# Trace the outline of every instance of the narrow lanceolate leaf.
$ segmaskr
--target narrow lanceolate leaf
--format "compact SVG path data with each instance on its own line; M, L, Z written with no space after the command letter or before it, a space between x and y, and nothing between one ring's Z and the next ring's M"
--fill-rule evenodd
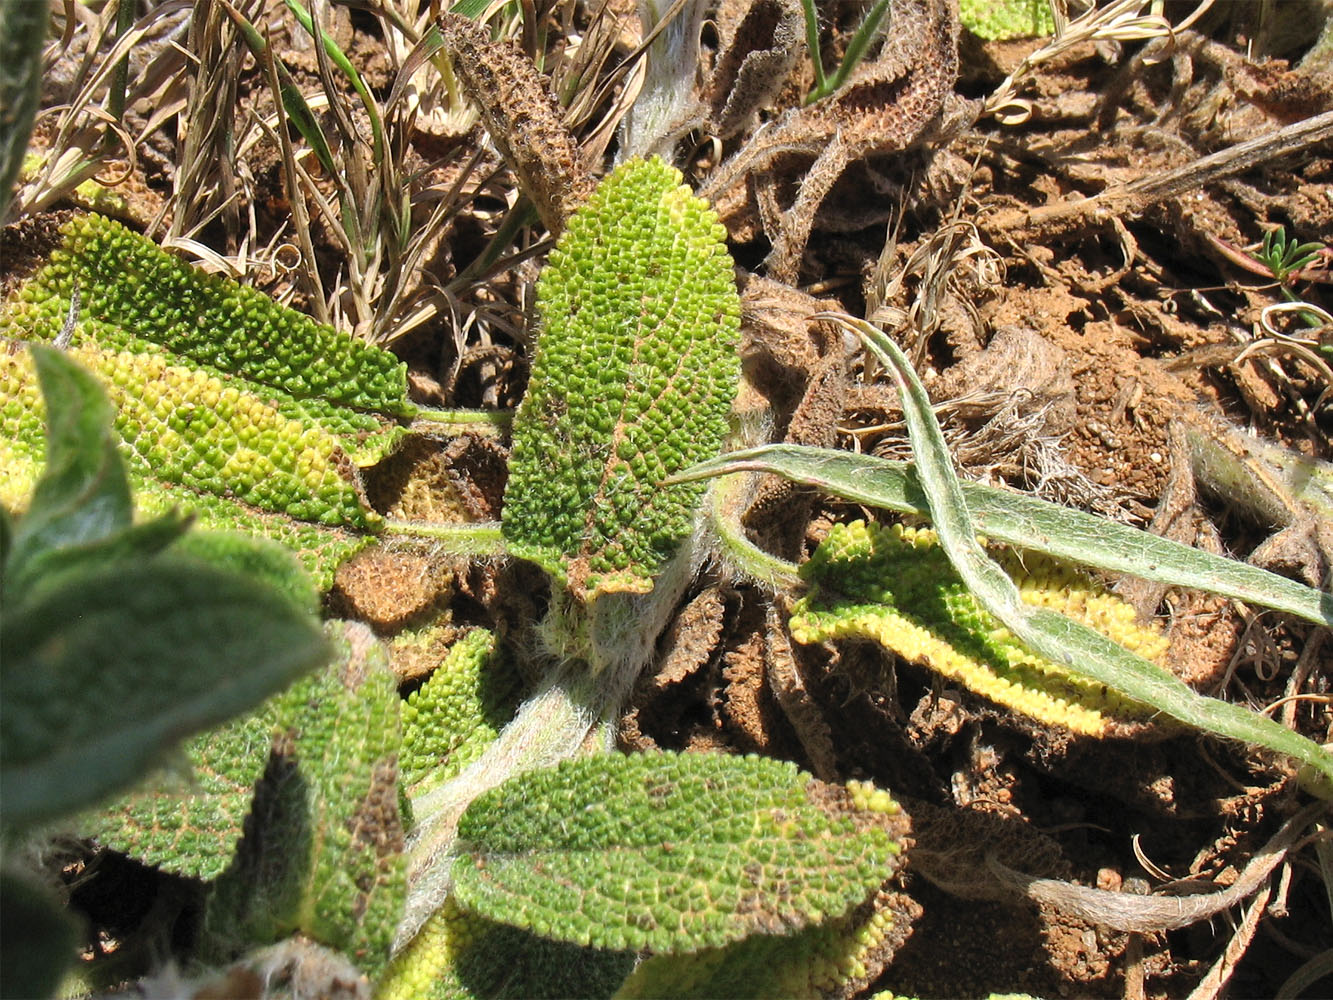
M376 987L376 1000L561 1000L572 997L594 1000L610 997L634 966L636 956L631 952L600 951L535 936L528 932L463 911L451 896L426 922L403 951L397 955Z
M960 484L927 395L904 353L889 337L870 324L834 314L833 318L853 329L892 372L898 382L918 473L928 501L929 515L954 567L977 600L1031 650L1185 723L1238 740L1257 744L1287 754L1333 779L1333 754L1271 719L1245 707L1198 695L1182 682L1099 633L1056 612L1024 605L1015 585L1000 566L988 558L980 543Z
M692 529L703 486L695 484L662 485L665 478L720 451L738 378L739 305L723 230L710 209L681 185L679 172L655 160L626 163L605 179L584 207L573 215L539 281L537 303L542 323L529 388L517 413L503 520L504 533L513 554L537 562L581 599L612 592L648 593L654 578Z
M405 892L401 822L398 806L396 754L400 739L399 696L384 653L366 626L345 623L332 626L339 655L331 671L294 686L278 703L271 752L233 866L215 882L206 917L206 951L224 960L242 949L300 932L320 943L339 950L372 977L386 961Z
M1333 596L1236 560L1219 557L1119 523L1008 490L965 481L960 484L976 529L987 538L1084 566L1127 574L1169 585L1196 588L1257 605L1286 611L1318 624L1333 626ZM856 503L922 517L930 516L927 499L911 463L828 449L791 445L769 445L734 452L699 464L679 479L704 478L743 472L769 472Z
M800 572L813 589L794 606L790 625L793 637L804 643L853 638L874 640L908 660L922 664L989 699L1035 719L1087 735L1106 736L1115 721L1146 721L1153 711L1068 668L1033 654L993 617L968 590L931 531L858 522L836 526ZM1132 608L1084 577L1042 556L997 554L1014 576L1024 602L1057 610L1093 628L1149 660L1161 660L1168 644L1157 630L1137 625Z
M840 1000L858 995L878 977L910 933L910 924L921 908L903 893L881 890L849 913L788 936L753 935L731 945L678 954L652 956L641 962L615 995L615 1000L645 1000L667 996L677 1000L764 1000L778 996Z
M476 798L458 826L462 856L454 867L455 893L460 907L554 940L612 950L690 951L723 945L755 933L786 934L843 914L866 899L892 874L909 822L887 794L862 784L828 785L801 773L791 764L762 758L693 754L603 755L566 762L553 769L527 772Z
M35 600L7 601L0 618L0 766L6 825L23 826L78 809L129 784L183 736L219 723L253 705L323 659L327 651L311 618L263 586L197 561L161 557L97 569L44 592Z
M104 348L126 348L129 344L102 342L106 336L135 337L157 344L174 355L278 389L296 398L320 398L336 405L410 417L416 409L406 398L406 368L391 354L280 305L259 291L222 276L206 274L116 222L93 214L74 218L62 228L63 241L43 267L19 290L15 304L21 311L0 321L7 335L28 339L19 329L21 317L44 311L63 317L77 288L82 318L94 319L120 334L103 333L98 339Z

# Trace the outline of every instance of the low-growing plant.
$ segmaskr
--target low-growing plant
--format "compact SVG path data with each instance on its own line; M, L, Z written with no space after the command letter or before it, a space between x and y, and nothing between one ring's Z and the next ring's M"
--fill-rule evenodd
M20 340L56 339L76 289L85 317L70 349L101 370L118 402L117 426L144 494L182 498L208 516L297 543L323 587L346 554L392 533L462 553L504 553L544 569L552 589L526 673L537 679L521 701L485 680L512 668L486 633L473 633L401 704L363 633L347 633L340 672L283 695L250 718L196 740L186 754L210 775L210 786L184 791L160 776L82 827L120 850L207 883L205 932L194 956L212 965L265 962L294 933L344 954L386 997L536 995L846 995L873 980L903 938L912 908L887 883L911 836L908 822L887 792L862 783L829 784L760 758L610 752L614 726L660 635L702 567L717 556L731 574L790 581L799 569L759 550L740 530L733 500L753 470L776 471L873 507L912 511L930 521L937 536L864 527L838 528L799 573L812 585L791 623L798 640L869 636L1041 721L1090 733L1155 714L1286 753L1308 766L1316 787L1333 777L1333 755L1254 711L1200 696L1151 661L1162 641L1067 563L1079 563L1215 591L1333 623L1333 596L1103 520L957 480L923 390L896 345L868 324L840 317L899 378L917 461L911 466L836 452L779 446L724 455L740 372L736 343L740 308L723 232L711 211L661 161L633 161L612 172L568 222L538 284L538 329L529 390L517 414L500 524L438 526L389 522L365 502L359 472L411 434L440 433L449 421L408 401L402 364L220 278L205 278L116 225L85 217L68 225L64 244L6 308L0 326ZM31 477L44 458L23 360L9 361L0 400L6 471ZM978 534L1028 553L1001 564L978 542ZM1058 612L1082 602L1084 625Z
M41 830L122 790L151 769L185 736L212 727L254 705L328 657L309 594L293 593L286 583L298 569L288 552L245 535L201 537L187 532L189 518L176 510L135 524L129 483L111 424L112 410L97 380L56 348L33 344L24 359L39 380L46 412L45 465L22 515L15 521L0 507L0 849L3 853L3 938L0 942L4 996L48 996L74 958L74 930L49 893L20 860Z

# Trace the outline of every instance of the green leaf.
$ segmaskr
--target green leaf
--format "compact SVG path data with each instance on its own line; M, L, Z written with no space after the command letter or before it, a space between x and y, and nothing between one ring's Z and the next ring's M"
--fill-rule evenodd
M296 556L317 592L323 593L332 586L338 566L363 549L375 543L375 536L303 521L280 514L256 510L239 502L136 476L133 480L136 498L141 514L158 514L177 509L185 511L193 518L194 532L207 535L213 532L245 534L277 543ZM292 594L303 587L291 579ZM186 551L191 545L208 543L187 542Z
M48 260L15 294L0 318L0 329L19 340L47 339L59 329L77 288L80 304L78 345L91 341L101 348L143 354L145 341L171 354L173 363L188 361L211 374L229 373L301 400L319 399L338 407L411 417L417 409L406 397L406 367L392 354L281 305L256 289L221 275L207 274L118 223L94 214L75 217L61 227L61 241Z
M174 553L192 556L210 564L267 585L287 599L297 608L314 617L320 613L319 594L310 575L289 548L265 538L235 531L206 531L194 530L185 535L174 547Z
M908 660L925 666L985 697L1029 717L1085 735L1110 736L1116 721L1147 723L1153 710L1052 661L1032 654L969 591L930 530L854 522L835 526L800 572L812 589L793 606L790 626L793 638L803 643L845 639L872 639ZM1051 608L1092 627L1149 660L1160 661L1169 644L1157 630L1137 625L1133 608L1067 567L1041 555L996 551L995 556L1016 580L1025 603Z
M5 223L13 186L21 169L39 102L43 65L43 50L48 18L48 5L40 2L7 4L0 22L0 122L0 224Z
M0 998L7 1000L30 1000L34 998L54 996L65 971L72 965L76 955L77 938L70 920L46 890L12 871L0 871Z
M7 599L12 599L32 574L34 560L44 552L61 547L99 542L131 524L133 511L128 480L111 426L113 413L98 380L58 350L35 344L31 349L33 366L49 408L45 435L47 460L45 470L36 484L28 514L19 523L5 567Z
M801 773L792 764L756 757L656 753L628 756L604 754L524 773L475 798L458 825L462 858L454 865L455 897L463 908L551 939L611 950L688 951L725 944L755 933L785 934L842 914L861 902L892 874L908 823L887 794L860 784L827 785Z
M1318 624L1333 626L1333 596L1236 560L1219 557L1125 525L1008 490L963 481L961 487L977 531L989 539L1083 565L1176 586L1205 590L1238 600L1286 611ZM930 511L927 499L911 464L841 451L793 445L770 445L738 451L697 465L678 478L703 478L749 471L772 473L856 503L927 518Z
M981 546L950 456L927 395L904 353L888 336L870 324L844 317L838 320L861 336L867 347L892 371L898 383L918 473L929 504L929 515L951 562L977 600L1033 652L1181 721L1208 731L1283 752L1333 778L1333 754L1275 721L1248 708L1199 695L1181 681L1099 633L1053 611L1025 606L1013 581Z
M465 767L480 757L514 713L518 677L495 654L495 636L485 629L475 629L457 641L426 682L406 699L403 706L403 745L399 761L403 784L414 798L460 773ZM394 643L411 641L410 637L399 636Z
M0 774L6 826L23 827L70 812L130 784L180 739L247 709L326 657L326 648L313 622L288 602L276 599L269 588L191 560L162 557L98 569L24 602L7 601L0 615Z
M173 508L150 520L125 527L97 541L78 545L66 545L38 552L21 566L21 572L5 573L4 588L15 599L32 600L40 594L56 588L68 579L104 567L112 567L129 559L153 555L182 539L190 522L190 517Z
M739 375L737 348L740 308L723 229L710 208L681 184L680 174L658 160L628 162L603 180L586 205L573 214L538 282L537 304L542 322L529 387L516 415L502 525L512 554L538 563L581 599L612 592L649 593L654 579L692 530L703 488L693 484L662 486L663 479L721 450Z
M731 945L680 954L650 956L638 965L615 995L616 1000L646 1000L663 996L681 1000L758 1000L776 997L848 998L858 995L879 976L910 931L910 923L921 908L904 894L881 891L849 913L788 936L753 935Z
M1050 35L1055 29L1048 0L959 0L960 19L965 27L983 40L1002 40Z
M575 997L591 1000L610 997L634 966L634 953L601 951L537 937L523 930L494 922L461 910L451 897L427 921L403 951L397 955L376 988L375 1000L536 1000Z
M188 740L183 749L188 771L179 766L154 774L126 795L70 824L79 833L144 863L181 876L209 880L216 878L229 867L243 831L257 784L265 769L272 740L284 707L290 712L305 684L299 683L287 692L268 699L257 711Z
M352 623L332 624L339 656L330 671L296 684L279 699L271 754L234 865L217 880L207 908L205 953L226 960L254 945L278 941L297 931L342 952L372 979L386 961L405 895L402 829L398 805L396 756L400 740L399 696L383 650L365 626Z

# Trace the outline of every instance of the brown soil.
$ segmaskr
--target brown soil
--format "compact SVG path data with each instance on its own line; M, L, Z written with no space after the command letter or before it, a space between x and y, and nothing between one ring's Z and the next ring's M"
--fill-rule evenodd
M1027 490L1286 572L1327 587L1327 534L1299 507L1274 524L1194 471L1186 441L1190 431L1243 443L1250 433L1304 455L1329 459L1333 414L1320 370L1283 349L1236 360L1279 291L1233 263L1215 241L1244 248L1278 223L1300 239L1333 238L1333 148L1328 141L1162 197L1114 200L1061 214L1042 210L1158 175L1330 107L1332 69L1246 58L1243 41L1224 20L1211 36L1189 33L1148 63L1140 43L1077 47L1038 74L1028 123L1007 128L986 117L905 153L872 150L848 167L820 207L796 282L773 288L752 279L747 327L747 371L788 439L901 457L906 446L895 395L882 377L843 362L840 336L802 321L815 307L831 305L893 325L914 350L961 465L973 476ZM934 998L1023 991L1042 996L1186 997L1234 941L1241 941L1230 996L1270 996L1290 971L1333 939L1324 887L1306 846L1248 944L1228 916L1161 933L1111 931L1049 902L1036 905L1003 890L974 848L979 839L1024 873L1139 894L1160 885L1134 851L1177 880L1225 887L1300 804L1290 765L1236 745L1170 730L1097 742L1042 730L868 646L798 647L785 634L781 604L755 587L716 579L699 587L662 643L660 671L642 682L624 726L625 745L754 751L793 759L823 778L871 778L902 797L917 820L922 861L909 860L904 886L924 912L876 988ZM1258 706L1305 694L1286 717L1308 737L1327 742L1333 729L1330 659L1316 627L1191 593L1164 592L1124 581L1124 594L1170 630L1172 668L1202 691ZM525 379L522 310L536 265L529 261L501 274L468 304L504 319L469 333L431 322L397 342L425 401L464 406L513 405ZM493 566L442 577L432 560L399 552L344 568L341 599L386 630L452 598L464 620L523 613L533 581ZM746 518L757 540L793 559L855 510L771 483ZM493 517L504 478L491 445L473 444L387 463L379 489L414 463L452 491L444 504ZM443 281L477 253L492 231L504 174L460 214L434 255ZM965 40L960 93L972 98L988 94L1034 44ZM170 199L169 163L141 156L119 214L145 226ZM772 215L755 199L727 213L737 262L762 276ZM276 147L262 142L251 164L261 236L288 213ZM51 229L47 213L5 231L3 277L10 284ZM392 82L375 33L354 17L346 44L374 87ZM410 157L445 179L449 151L481 141L475 130L462 137L423 134ZM777 207L789 204L809 159L773 162ZM240 101L270 107L260 75L247 63ZM1296 284L1305 300L1330 307L1326 283ZM312 55L287 59L306 84L317 78ZM1278 528L1296 529L1310 544L1266 544ZM196 238L226 250L225 228L214 224ZM940 251L929 275L913 255L932 244ZM1315 660L1295 691L1289 682L1303 653ZM306 296L275 276L271 291ZM1333 993L1327 978L1305 995ZM885 250L886 221L898 242Z

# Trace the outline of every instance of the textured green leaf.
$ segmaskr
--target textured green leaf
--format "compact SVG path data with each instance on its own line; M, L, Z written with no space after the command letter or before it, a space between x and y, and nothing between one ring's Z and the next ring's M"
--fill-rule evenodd
M188 740L183 749L188 771L180 767L153 775L132 791L72 824L81 836L90 837L141 862L175 874L207 880L220 876L230 865L250 809L256 785L265 768L280 709L292 699L282 693L268 700L258 711Z
M310 576L289 548L258 536L232 531L210 531L192 530L176 543L173 552L193 557L217 567L229 570L247 578L267 585L277 594L284 596L296 607L313 616L318 616L320 609L319 595Z
M1106 735L1115 720L1148 722L1153 710L1028 650L970 593L931 531L858 522L836 525L800 572L812 589L794 605L790 625L793 637L803 643L852 638L876 641L910 661L921 663L983 696L1037 720L1089 735ZM1161 660L1168 644L1159 631L1137 625L1133 608L1076 572L1040 555L998 551L993 555L1014 578L1025 603L1054 609L1093 628L1149 660Z
M23 826L75 810L130 784L167 748L189 734L220 722L250 707L324 659L327 650L312 620L289 602L275 597L269 588L196 561L165 556L101 569L76 577L27 601L7 601L0 613L0 773L6 825Z
M453 869L458 904L482 916L557 940L611 950L690 951L733 942L754 933L785 934L848 912L891 876L908 823L887 794L859 785L824 785L787 763L757 757L657 753L628 756L603 754L520 775L475 798L458 825L462 856Z
M910 922L920 911L919 906L903 894L881 891L847 914L787 936L753 935L731 945L680 954L651 956L639 964L615 996L617 1000L644 1000L666 996L679 1000L763 1000L776 997L845 998L855 996L879 976L910 931Z
M1050 35L1054 30L1050 4L1045 0L959 0L959 14L961 22L978 37L987 40L1002 40Z
M279 544L294 554L308 573L315 588L322 593L332 586L337 567L356 553L375 543L375 536L298 520L284 515L259 511L233 500L195 492L186 488L132 476L137 506L141 514L162 514L175 509L186 511L193 517L196 529L242 533L267 539Z
M477 628L458 641L427 681L407 698L403 706L403 745L400 757L401 780L414 796L452 777L478 758L513 714L517 692L517 677L496 659L494 634Z
M317 423L304 423L248 391L243 381L212 376L192 368L170 363L168 355L108 350L86 345L71 347L70 356L87 367L105 388L115 409L114 426L125 446L124 453L138 475L241 501L251 506L303 520L372 531L379 526L379 517L363 503L354 469L338 440ZM26 388L22 355L7 362L0 406L35 405L33 392ZM13 422L21 435L31 419L19 416Z
M61 979L76 957L77 934L68 917L51 897L49 891L10 871L0 871L0 998L7 1000L28 1000L55 995Z
M708 206L682 185L679 173L658 160L630 162L610 174L569 222L539 279L537 301L541 324L529 387L515 418L502 528L513 554L537 562L580 598L613 592L648 593L657 574L691 530L703 487L693 484L662 486L663 479L721 450L738 378L739 304L723 229Z
M538 937L519 929L490 921L460 909L451 897L423 926L406 948L395 958L377 987L375 1000L537 1000L576 997L588 1000L610 997L634 966L635 953L600 951Z
M15 305L0 322L0 329L20 339L29 339L34 310L63 318L76 288L84 317L104 324L95 338L105 349L129 346L113 340L134 337L158 344L175 355L277 389L299 399L316 397L341 406L409 417L416 409L406 398L406 366L391 354L280 305L259 291L219 275L206 274L116 222L94 215L79 216L62 226L63 242L43 267L19 290Z
M399 696L383 650L366 627L355 624L337 624L339 656L330 672L296 684L279 702L273 747L233 866L216 880L206 915L207 952L227 960L251 945L277 941L297 931L344 953L371 977L386 961L405 892L396 762L400 738Z
M378 517L364 507L344 451L320 424L300 425L298 410L285 415L282 406L239 392L243 380L229 379L232 421L225 425L211 412L201 438L191 436L196 424L185 416L203 412L222 379L174 367L180 392L170 396L158 383L151 392L133 393L134 386L146 387L146 380L125 378L113 390L127 405L117 412L116 424L126 435L136 431L135 444L122 446L130 462L130 478L140 514L164 516L177 509L193 514L200 526L260 535L282 544L299 556L321 591L329 588L338 565L373 540L361 530L325 525L291 516L287 512L375 527ZM21 510L42 471L45 458L44 411L31 362L23 355L0 355L0 488L0 504L11 510ZM143 358L143 373L163 359L83 348L76 353L96 359ZM258 462L247 469L229 449L243 439L254 441ZM239 497L281 508L276 512L247 504ZM256 406L259 420L250 425L244 415ZM167 480L169 475L197 487Z

